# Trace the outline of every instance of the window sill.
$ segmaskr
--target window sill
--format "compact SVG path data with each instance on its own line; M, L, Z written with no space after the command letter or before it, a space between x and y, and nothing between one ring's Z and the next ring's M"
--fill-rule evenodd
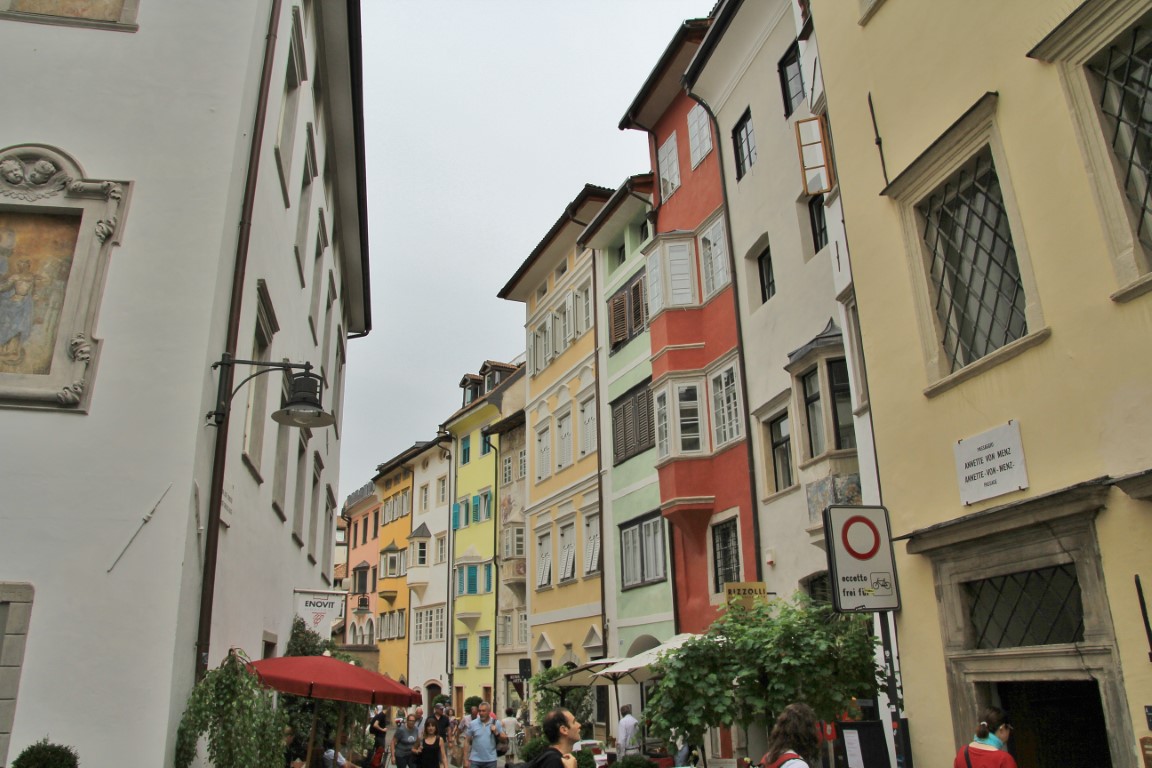
M794 484L784 489L767 495L761 498L761 503L767 504L793 494L800 490L803 486L799 483L794 483Z
M283 508L281 503L277 501L273 501L271 504L272 509L277 516L282 522L286 522L286 514Z
M1124 303L1150 292L1152 292L1152 273L1148 273L1115 292L1109 298L1118 303Z
M257 484L263 484L264 480L257 465L249 455L247 452L243 452L241 458L243 463Z
M541 592L550 591L553 589L553 585L550 584L546 585L537 585L534 590L538 593Z
M925 388L922 393L928 398L933 398L964 382L976 377L1038 345L1049 338L1051 334L1050 328L1046 327L1027 335L991 353Z
M813 458L808 459L798 464L798 470L804 470L825 462L840 459L855 459L857 456L857 449L837 449L829 450Z
M293 531L292 538L296 545L301 548L304 546L304 542L299 534Z
M667 581L667 577L665 576L660 578L642 582L626 586L622 586L620 590L622 593L664 583Z

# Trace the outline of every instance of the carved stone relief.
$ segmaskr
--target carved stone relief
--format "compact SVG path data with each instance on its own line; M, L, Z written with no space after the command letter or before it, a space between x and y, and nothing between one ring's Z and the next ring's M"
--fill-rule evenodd
M119 181L86 179L77 162L59 150L37 144L0 148L0 406L86 410L91 393L91 381L101 342L92 336L109 254L117 242L130 185Z

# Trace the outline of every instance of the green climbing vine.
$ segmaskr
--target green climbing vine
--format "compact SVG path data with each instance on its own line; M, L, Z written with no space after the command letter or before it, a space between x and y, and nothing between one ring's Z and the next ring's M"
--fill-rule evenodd
M176 768L188 768L196 757L199 737L206 734L208 757L215 768L246 768L277 765L283 762L282 730L284 723L282 716L274 707L271 693L260 686L258 678L246 667L248 660L241 650L233 649L218 668L208 671L192 691L178 729L174 763Z

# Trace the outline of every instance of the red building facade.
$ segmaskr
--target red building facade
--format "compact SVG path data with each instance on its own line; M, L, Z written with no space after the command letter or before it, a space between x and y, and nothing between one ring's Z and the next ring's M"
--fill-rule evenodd
M718 614L726 582L758 580L757 535L738 326L720 163L711 119L704 107L687 96L680 79L708 29L708 20L684 21L619 126L648 132L652 169L659 182L651 220L653 235L646 249L646 280L652 367L652 412L657 443L661 512L670 521L677 632L703 632Z

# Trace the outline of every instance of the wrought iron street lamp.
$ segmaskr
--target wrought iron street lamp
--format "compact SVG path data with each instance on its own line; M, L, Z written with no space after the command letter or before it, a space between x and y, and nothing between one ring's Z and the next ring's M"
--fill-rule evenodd
M208 423L217 428L207 518L207 524L196 650L196 679L200 678L207 671L217 565L229 418L232 400L244 384L256 377L276 371L302 371L291 375L288 402L271 416L278 424L300 428L320 428L335 424L335 416L323 410L320 400L322 378L313 372L311 363L299 363L241 360L224 353L221 359L210 367L214 370L220 369L215 409L207 414ZM233 386L235 365L247 365L258 369Z

